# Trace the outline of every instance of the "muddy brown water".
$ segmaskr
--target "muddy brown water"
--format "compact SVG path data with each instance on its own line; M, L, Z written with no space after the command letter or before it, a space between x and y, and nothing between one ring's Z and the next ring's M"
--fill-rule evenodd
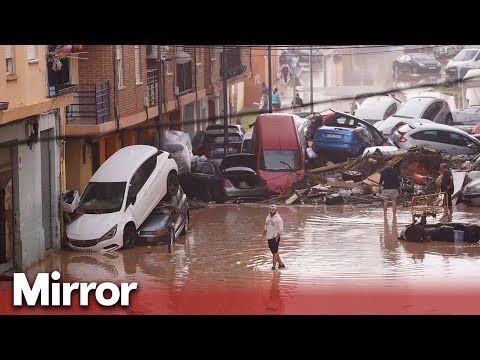
M280 245L280 253L287 269L271 271L271 254L266 243L261 240L263 226L268 206L245 205L215 205L191 212L190 231L177 240L173 252L169 254L167 245L138 245L133 249L104 254L76 252L64 250L52 254L43 262L28 271L30 278L40 272L57 270L61 272L63 281L85 281L138 282L149 287L169 290L186 287L193 288L207 288L212 285L239 288L258 282L275 280L286 288L294 289L300 285L332 285L348 282L360 285L374 284L381 280L391 287L401 283L438 282L443 283L451 281L455 283L480 280L480 245L433 242L421 244L398 241L397 234L411 221L410 208L400 207L395 222L390 209L386 222L381 208L365 208L349 206L279 206L279 211L284 221L284 232ZM454 221L478 223L479 209L458 205L454 217Z

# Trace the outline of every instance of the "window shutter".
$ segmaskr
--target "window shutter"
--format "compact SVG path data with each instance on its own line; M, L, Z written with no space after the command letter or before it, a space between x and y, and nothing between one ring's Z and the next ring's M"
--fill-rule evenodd
M37 59L37 52L36 45L27 45L27 59L29 60L33 60Z
M140 61L140 48L139 46L135 46L134 48L135 54L134 52L135 58L135 73L136 83L139 83L141 80Z
M4 45L5 50L5 54L6 58L13 58L13 45Z

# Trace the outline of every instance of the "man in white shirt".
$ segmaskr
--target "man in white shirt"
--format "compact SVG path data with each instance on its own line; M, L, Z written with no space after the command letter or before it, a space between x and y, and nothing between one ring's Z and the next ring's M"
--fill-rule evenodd
M269 209L269 214L266 218L263 237L263 240L268 239L268 245L273 255L273 263L272 270L275 270L277 261L280 269L285 267L284 263L282 262L278 253L278 248L280 240L280 236L283 231L283 221L279 214L278 214L276 205L271 205Z

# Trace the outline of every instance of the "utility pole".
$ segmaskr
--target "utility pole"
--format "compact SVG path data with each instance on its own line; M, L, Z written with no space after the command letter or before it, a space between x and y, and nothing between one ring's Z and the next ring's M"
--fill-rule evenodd
M314 112L313 95L313 63L312 56L313 52L312 45L310 45L310 112L312 113Z
M163 97L162 94L162 68L163 64L161 54L162 45L157 45L158 69L157 67L158 73L158 85L157 90L158 98L157 102L158 112L157 125L159 150L163 148L162 139L161 127L161 123L163 119L162 102Z
M228 154L228 110L227 77L227 48L224 44L223 49L223 65L222 63L223 71L223 89L224 121L224 155L227 156Z
M271 60L271 45L268 45L267 51L268 69L268 79L269 99L269 113L272 113L272 79Z
M327 85L327 80L326 63L326 55L323 55L323 71L324 79L323 84L324 82L324 87L328 86Z

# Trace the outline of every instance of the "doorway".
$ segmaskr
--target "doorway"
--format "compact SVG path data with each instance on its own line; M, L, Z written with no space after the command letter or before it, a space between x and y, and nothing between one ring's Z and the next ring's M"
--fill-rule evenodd
M45 250L52 248L52 198L51 184L52 176L51 178L52 169L50 152L51 154L51 142L53 138L53 129L51 129L40 132L41 148L41 179L42 183L41 187L42 191L42 224L44 232L45 246Z
M14 256L14 225L13 202L13 175L12 152L12 146L1 145L0 148L0 265L3 264L13 262Z

